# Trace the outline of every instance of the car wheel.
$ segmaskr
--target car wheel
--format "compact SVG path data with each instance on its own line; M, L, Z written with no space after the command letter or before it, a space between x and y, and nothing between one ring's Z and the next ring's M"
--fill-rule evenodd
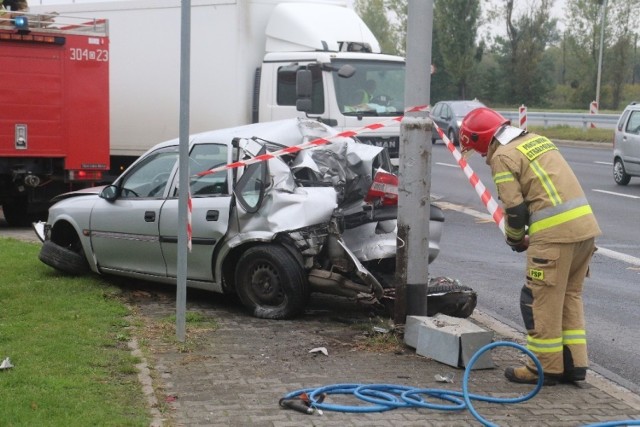
M242 303L252 312L255 317L269 319L287 319L301 313L305 308L309 295L309 287L304 270L294 256L281 246L271 244L258 246L249 249L240 257L236 269L236 291Z
M448 137L450 141L455 145L453 146L459 146L459 142L453 129L450 129L448 133Z
M459 284L456 280L446 277L430 278L427 294L427 316L433 316L439 313L453 317L464 318L468 318L473 312L477 303L477 294L472 288Z
M43 263L52 267L64 273L72 275L82 275L89 272L89 265L83 253L61 246L51 241L47 240L43 244L38 257Z
M617 158L614 162L613 171L613 175L615 182L619 185L627 185L630 181L631 177L626 172L623 164L621 159Z
M448 316L460 318L468 318L473 312L477 304L477 294L472 288L462 285L456 280L446 277L436 277L430 279L427 290L427 306L426 315L430 317L440 313ZM388 315L393 315L396 296L393 281L388 281L384 275L373 273L385 289L385 295L381 301L384 311Z

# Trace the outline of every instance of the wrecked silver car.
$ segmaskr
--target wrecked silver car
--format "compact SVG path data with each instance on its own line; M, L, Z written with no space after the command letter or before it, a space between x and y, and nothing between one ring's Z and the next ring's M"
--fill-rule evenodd
M395 270L397 199L398 178L394 173L386 149L358 143L354 139L336 137L333 129L314 120L293 119L208 132L191 136L189 144L190 189L192 201L192 249L188 255L188 286L224 293L235 293L255 317L276 319L289 318L302 312L312 291L333 294L376 305L391 297L389 281L381 279ZM38 258L46 264L68 274L96 273L117 275L175 284L177 273L178 194L181 189L178 180L179 143L177 139L157 145L144 154L110 186L63 194L50 209L47 222L35 225L44 243ZM439 208L433 206L423 215L430 218L429 263L437 257L444 216ZM243 162L274 151L319 139L331 139L328 143L247 165ZM240 167L225 167L235 163Z

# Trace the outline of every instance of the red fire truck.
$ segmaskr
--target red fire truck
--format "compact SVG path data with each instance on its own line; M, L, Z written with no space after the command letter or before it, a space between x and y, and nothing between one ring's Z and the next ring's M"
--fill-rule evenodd
M109 170L109 43L107 22L101 19L89 22L85 19L55 17L55 23L51 16L6 13L0 16L0 201L6 221L11 225L26 225L36 218L45 216L51 198L63 192L93 185L102 180L103 173Z

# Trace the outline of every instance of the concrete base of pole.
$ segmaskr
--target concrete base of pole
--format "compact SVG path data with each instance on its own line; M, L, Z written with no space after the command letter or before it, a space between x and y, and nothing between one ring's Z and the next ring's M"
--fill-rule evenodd
M428 284L424 283L425 284L406 284L406 315L409 316L413 315L416 316L427 316L427 298Z

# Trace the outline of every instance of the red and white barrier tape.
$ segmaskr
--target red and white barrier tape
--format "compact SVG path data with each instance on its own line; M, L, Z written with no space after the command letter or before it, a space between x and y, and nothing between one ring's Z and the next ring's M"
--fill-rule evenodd
M350 130L341 132L328 138L320 138L301 144L289 147L272 152L257 156L253 158L228 164L198 173L197 176L202 176L215 173L221 171L241 167L268 160L288 154L296 153L305 149L323 145L330 143L332 139L343 137L351 137L356 136L366 130L377 130L395 122L399 122L403 119L401 115L385 121L371 124L355 130ZM412 112L427 111L429 106L416 106L405 110L405 113Z
M472 185L491 216L504 235L504 214L502 209L484 185L465 159L460 152L448 138L440 127L434 121L433 124L441 138L445 143L447 147L452 154Z
M257 156L251 159L236 162L228 164L198 173L197 176L203 176L230 169L247 166L256 163L268 160L288 154L295 153L308 148L324 145L331 142L332 139L343 137L353 137L366 130L376 130L387 126L392 123L401 121L403 116L398 116L391 119L381 122L371 124L355 130L344 131L332 136L329 138L319 138L305 143ZM471 183L479 197L502 232L504 233L504 214L501 208L458 150L434 121L434 126L442 139ZM404 113L411 112L428 111L429 107L428 105L409 107Z

